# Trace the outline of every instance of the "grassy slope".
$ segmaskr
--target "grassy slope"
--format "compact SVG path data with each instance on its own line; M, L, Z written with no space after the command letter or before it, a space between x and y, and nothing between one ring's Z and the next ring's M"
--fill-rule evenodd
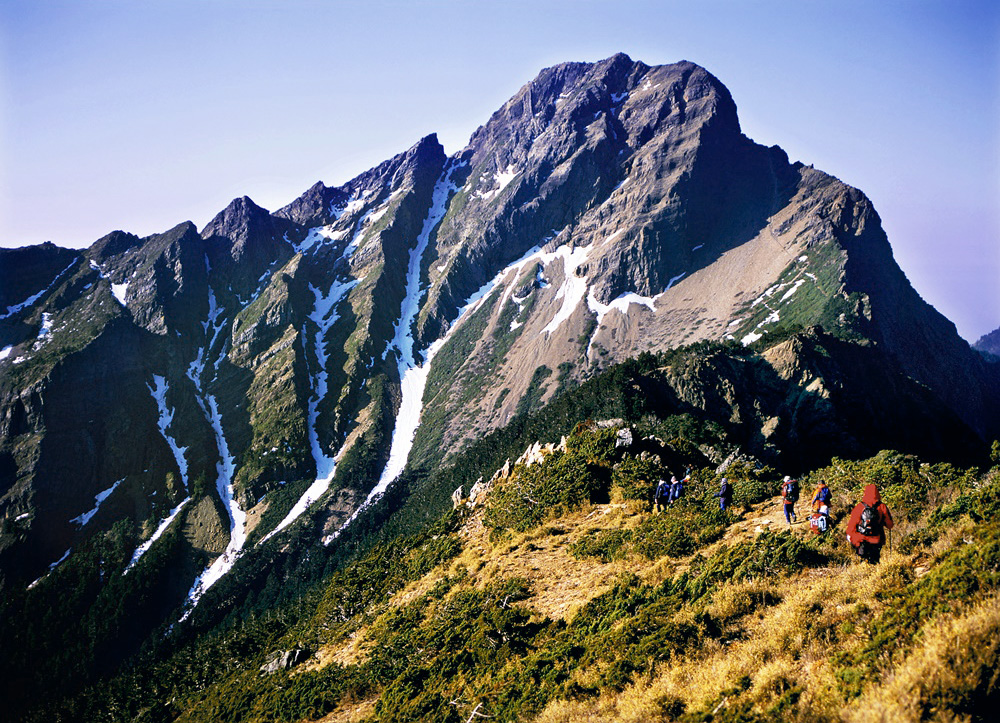
M145 677L117 681L89 702L105 710L115 694L141 720L297 721L302 720L466 720L475 708L497 720L819 720L982 716L997 700L997 588L1000 572L1000 471L963 471L887 452L864 462L837 461L803 480L804 496L821 476L834 490L836 529L817 539L800 525L787 531L776 497L778 472L738 465L730 470L738 489L736 510L723 516L712 507L717 475L701 468L683 503L658 516L650 513L644 479L659 472L655 459L625 456L613 447L613 432L581 427L563 450L498 482L484 507L459 515L451 512L427 532L374 548L366 557L336 573L325 593L285 620L247 624L181 652ZM841 536L849 506L867 481L878 481L898 521L891 550L877 568L855 562ZM300 644L317 654L293 671L264 676L257 669L274 653ZM662 458L686 446L674 439Z

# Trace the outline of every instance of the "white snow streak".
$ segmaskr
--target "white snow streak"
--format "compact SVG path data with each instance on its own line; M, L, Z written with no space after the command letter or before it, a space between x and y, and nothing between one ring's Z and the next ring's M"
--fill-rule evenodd
M84 513L77 517L69 521L75 523L81 527L86 525L98 511L101 505L114 491L124 479L124 478L117 481L109 488L95 495L95 507L88 512Z
M153 543L161 537L182 509L191 499L191 497L187 497L179 503L160 524L157 529L150 538L136 549L129 563L123 572L125 576L145 553L149 550Z
M601 325L605 316L612 310L617 309L622 315L627 315L630 304L636 304L644 306L655 312L655 301L657 297L645 297L633 292L624 293L617 297L608 304L602 304L595 298L592 289L587 294L587 304L589 309L597 315L597 327Z
M58 274L48 286L20 303L7 307L6 312L0 316L0 321L10 317L26 308L30 307L55 286L55 284L76 264L75 260Z
M38 585L43 580L57 567L68 558L73 548L70 548L56 561L49 565L49 573L47 573L27 586L27 589L32 589Z
M7 346L0 349L0 360L7 358L13 350L12 344Z
M174 439L168 434L167 429L171 423L174 415L174 410L168 409L166 401L166 395L168 391L168 385L166 380L163 376L153 375L154 387L147 386L157 405L159 414L158 425L161 433L171 450L177 463L185 489L188 490L188 467L184 454L188 447L179 447Z
M221 459L217 464L217 489L223 503L227 510L230 524L230 541L226 549L195 581L188 595L190 606L180 620L186 620L204 593L232 568L241 553L246 540L246 512L241 509L235 498L232 482L235 470L234 458L230 451L223 432L221 415L218 409L217 401L213 395L206 395L208 419L215 433L216 440Z
M786 291L779 301L779 303L785 302L787 300L796 292L801 285L805 283L805 279L798 279L788 291Z
M224 309L218 306L217 300L213 289L209 285L208 292L209 309L207 320L201 323L204 331L207 335L209 326L213 327L213 335L209 345L209 349L213 346L218 334L224 324L218 321Z
M677 282L683 278L686 274L686 272L682 272L682 273L670 279L666 288L668 290Z

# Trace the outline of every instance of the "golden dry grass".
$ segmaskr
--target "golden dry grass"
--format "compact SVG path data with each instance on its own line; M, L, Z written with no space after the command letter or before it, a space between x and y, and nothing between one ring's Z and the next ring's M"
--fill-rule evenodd
M631 723L660 719L665 705L677 700L688 710L712 711L731 704L726 695L744 676L752 682L746 696L761 713L777 703L792 688L801 688L800 710L810 711L818 719L837 720L842 699L835 689L833 671L829 663L830 639L814 622L822 620L827 630L878 609L877 593L891 583L892 578L901 574L905 561L899 556L887 556L882 566L851 565L801 573L779 586L754 580L724 585L714 594L707 610L727 622L740 637L726 645L711 639L696 652L662 666L653 676L640 680L620 693L606 693L592 701L554 701L537 719L539 723L575 723L584 721L611 720ZM760 607L759 598L780 592L784 595L779 603Z
M353 702L342 705L335 711L314 722L316 723L355 723L370 717L373 713L377 697L369 700L358 702Z
M866 690L861 697L841 711L841 718L852 723L891 723L921 720L937 720L946 721L971 720L970 715L957 715L952 708L960 705L985 685L986 691L996 693L998 685L1000 650L1000 599L994 595L960 615L932 619L922 630L922 639L910 656L876 687Z

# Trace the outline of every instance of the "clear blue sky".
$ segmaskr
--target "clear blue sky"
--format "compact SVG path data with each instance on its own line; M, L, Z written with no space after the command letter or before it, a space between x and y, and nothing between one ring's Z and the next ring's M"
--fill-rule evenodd
M271 211L290 201L317 180L336 186L435 131L449 153L463 148L473 130L543 67L570 60L595 61L620 51L652 65L688 59L707 67L732 90L746 134L859 187L875 201L899 262L916 288L971 340L1000 325L1000 4L994 0L669 1L605 0L331 2L228 0L156 2L0 0L0 245L15 246L51 240L61 245L84 246L117 227L145 236L189 219L201 227L234 197L246 194Z

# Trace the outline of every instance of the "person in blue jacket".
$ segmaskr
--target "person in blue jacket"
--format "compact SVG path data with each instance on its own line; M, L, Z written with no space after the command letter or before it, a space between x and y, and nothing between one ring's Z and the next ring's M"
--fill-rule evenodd
M720 491L716 495L720 500L720 509L725 512L732 503L733 489L727 478L723 477L721 481Z
M679 480L673 477L671 486L670 499L671 504L679 500L683 493L684 483L687 479Z

